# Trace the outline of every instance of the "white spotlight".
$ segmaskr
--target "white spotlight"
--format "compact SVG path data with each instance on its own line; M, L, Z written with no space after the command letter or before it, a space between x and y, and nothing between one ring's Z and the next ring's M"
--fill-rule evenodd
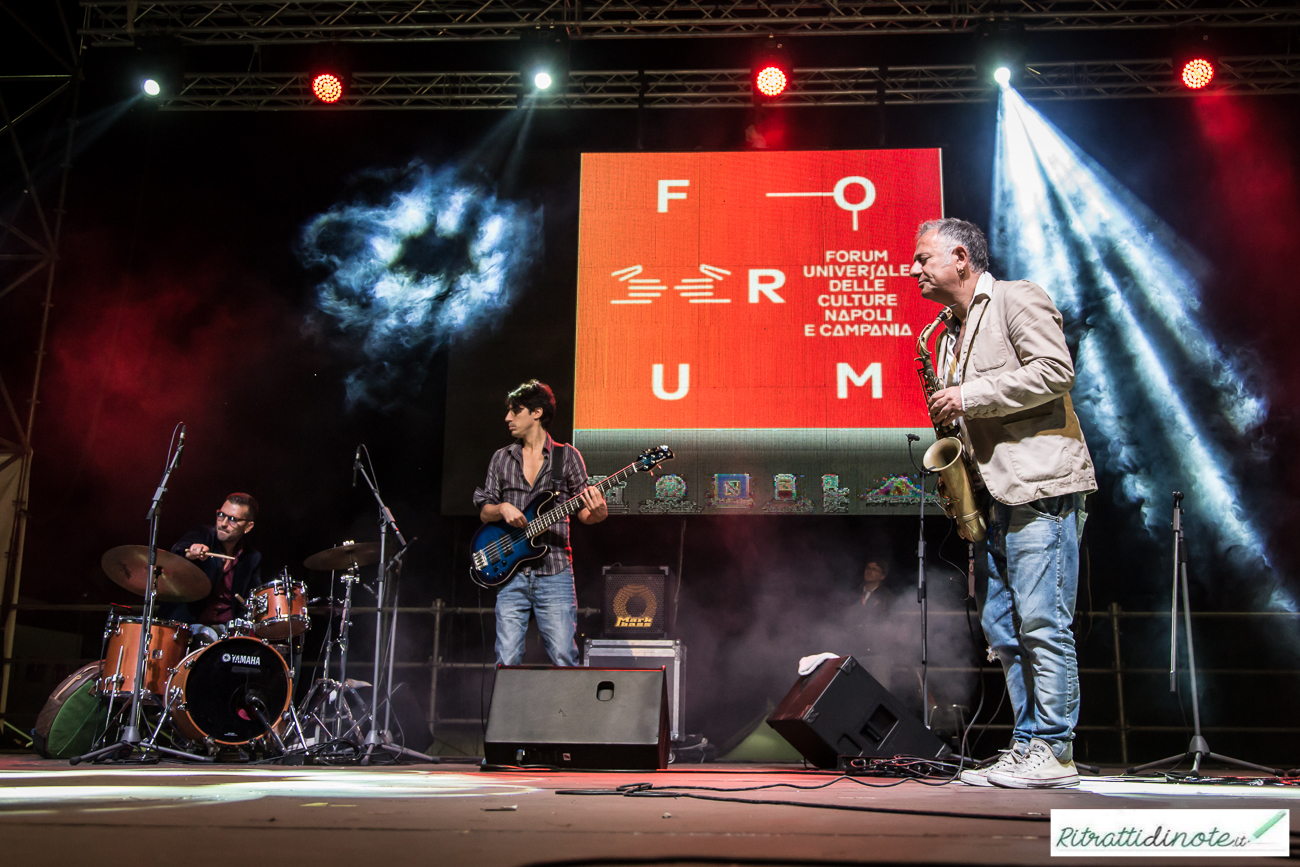
M544 71L535 73L534 80L535 87L540 90L548 89L552 83L552 78L550 74Z
M145 94L150 97L156 97L161 93L161 88L158 82L153 79L146 79L142 84L142 89Z
M1008 85L1011 77L1011 70L1005 66L999 66L994 72L993 77L998 84L1004 86Z

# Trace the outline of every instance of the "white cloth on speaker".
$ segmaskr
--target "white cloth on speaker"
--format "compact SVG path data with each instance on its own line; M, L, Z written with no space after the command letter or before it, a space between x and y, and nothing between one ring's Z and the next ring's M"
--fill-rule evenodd
M821 663L827 660L839 658L840 654L825 652L820 654L804 657L799 660L798 671L799 675L804 676L809 674L815 670Z

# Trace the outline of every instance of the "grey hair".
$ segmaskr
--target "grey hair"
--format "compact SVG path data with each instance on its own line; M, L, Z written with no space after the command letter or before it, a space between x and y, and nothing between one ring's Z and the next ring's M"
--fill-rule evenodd
M950 253L959 244L966 249L973 270L978 274L989 270L988 248L985 235L975 224L956 218L944 218L923 222L918 229L916 237L917 241L933 230L938 236L947 242L946 250Z

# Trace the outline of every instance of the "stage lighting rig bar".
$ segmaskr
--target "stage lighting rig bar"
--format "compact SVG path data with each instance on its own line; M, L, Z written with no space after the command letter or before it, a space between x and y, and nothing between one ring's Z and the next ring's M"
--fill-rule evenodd
M162 101L161 109L179 111L315 110L430 110L511 109L532 104L539 109L748 108L752 103L749 69L708 70L571 72L566 90L537 98L523 95L519 73L354 73L348 91L339 104L323 105L312 96L307 74L186 74L181 92ZM882 94L886 105L984 102L995 98L997 88L972 66L938 65L905 67L796 69L789 93L778 104L790 107L876 105ZM1028 64L1014 85L1027 100L1067 100L1187 96L1191 93L1176 82L1170 59ZM1220 57L1213 92L1237 95L1300 94L1300 57Z
M572 40L683 37L741 37L773 33L781 35L831 35L889 33L947 33L973 30L992 16L1011 17L1023 22L1028 31L1171 28L1176 26L1227 27L1292 26L1300 23L1300 5L1290 0L1023 0L1011 6L999 0L918 0L910 3L791 0L744 0L708 4L692 0L661 0L652 4L623 0L589 4L528 0L280 0L80 0L87 17L80 33L94 46L131 46L137 35L170 35L191 44L259 44L331 42L413 42L514 39L520 31L543 26L564 27Z

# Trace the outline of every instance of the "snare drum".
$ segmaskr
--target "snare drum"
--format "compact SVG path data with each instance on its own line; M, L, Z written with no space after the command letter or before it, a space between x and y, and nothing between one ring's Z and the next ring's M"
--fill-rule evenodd
M258 637L270 640L283 640L304 633L309 628L309 619L306 610L306 587L304 582L291 580L286 575L254 588L251 592L248 605L249 616L253 623L253 633Z
M111 617L105 635L105 657L100 663L100 676L94 688L95 695L102 697L121 697L134 693L137 658L142 632L142 617ZM191 634L188 624L163 620L153 620L150 632L150 640L145 662L143 690L161 696L170 673L184 656Z
M181 733L192 740L225 745L239 745L265 737L266 729L253 711L251 699L257 697L265 707L264 716L275 727L289 706L292 686L285 660L265 642L253 637L234 637L220 640L189 654L179 664L167 685L167 698L172 717Z

